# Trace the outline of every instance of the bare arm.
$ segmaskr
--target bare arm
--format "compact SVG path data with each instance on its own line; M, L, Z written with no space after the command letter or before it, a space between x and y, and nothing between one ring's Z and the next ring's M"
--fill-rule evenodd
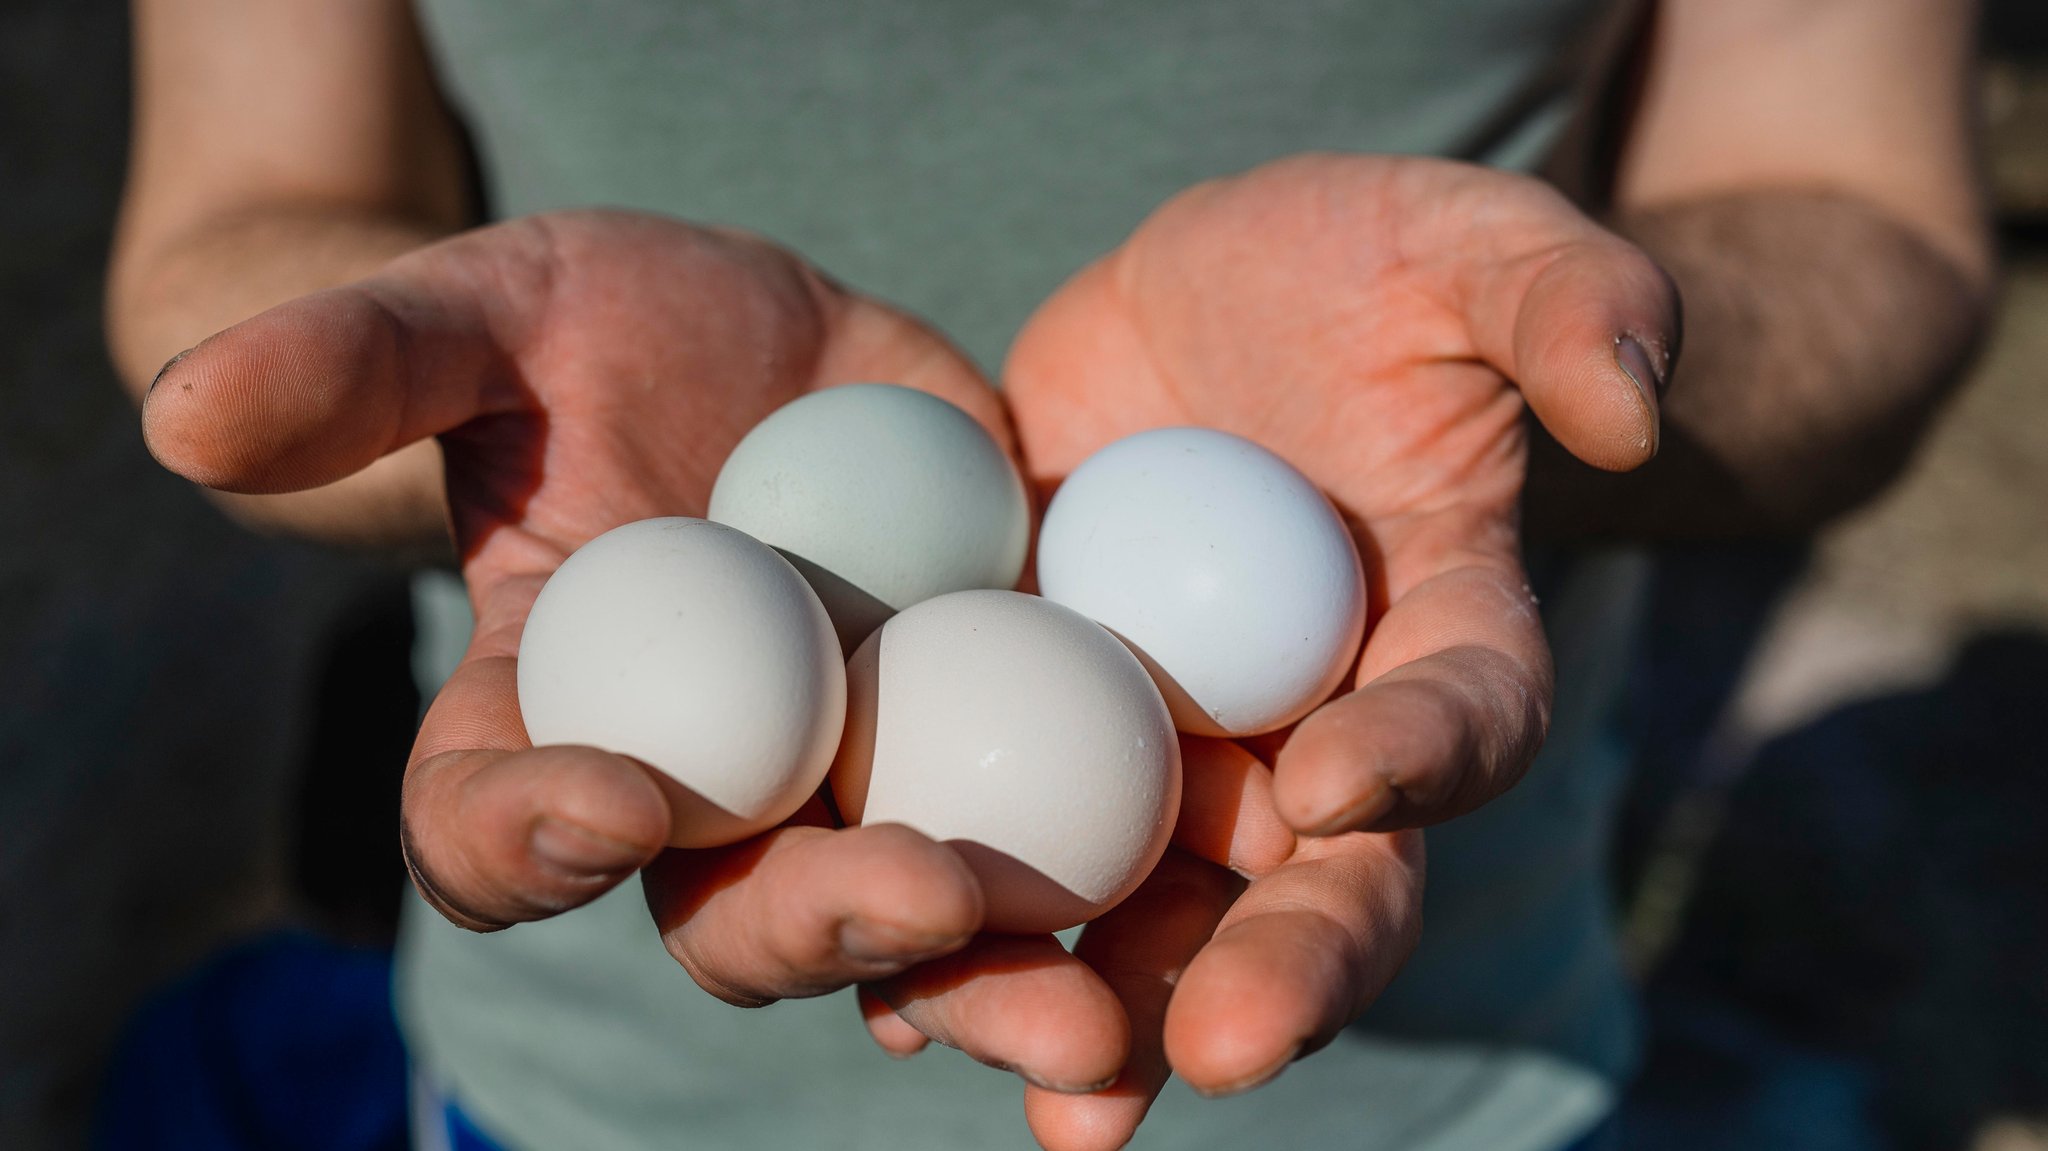
M1525 507L1533 537L1721 538L1803 531L1869 498L1905 464L1920 429L1971 350L1989 296L1993 265L1972 150L1970 86L1974 5L1945 0L1665 0L1656 16L1639 104L1626 130L1613 192L1612 223L1660 260L1680 286L1686 309L1685 353L1664 398L1661 454L1638 472L1614 477L1577 463L1539 435Z
M395 256L465 225L469 199L459 135L439 99L407 4L399 0L336 4L307 0L138 0L135 6L136 116L129 175L108 282L109 346L124 382L139 400L166 361L206 336L289 298L363 277ZM438 448L425 440L323 489L270 497L214 493L229 511L253 526L362 546L435 547L445 534Z

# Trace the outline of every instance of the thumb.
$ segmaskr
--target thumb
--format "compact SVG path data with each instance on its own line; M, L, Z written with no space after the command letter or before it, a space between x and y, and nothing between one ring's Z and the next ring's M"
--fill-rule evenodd
M481 296L477 263L505 259L473 234L408 254L371 279L294 299L216 334L166 365L152 385L141 412L145 442L161 464L197 483L234 493L267 494L316 488L347 476L411 442L445 432L486 411L517 407L510 366L496 333L531 318Z
M1570 238L1536 252L1485 265L1466 295L1468 317L1480 356L1516 383L1535 415L1561 444L1585 462L1610 471L1632 470L1655 456L1659 442L1660 400L1680 343L1680 300L1670 278L1641 250L1583 218L1560 200L1559 206L1573 216Z

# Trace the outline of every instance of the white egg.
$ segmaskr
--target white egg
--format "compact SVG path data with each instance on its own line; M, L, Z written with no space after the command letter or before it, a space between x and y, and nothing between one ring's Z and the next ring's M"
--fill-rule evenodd
M814 585L849 652L891 613L936 595L968 588L1012 588L1021 574L1029 541L1029 509L1024 486L1007 455L982 427L958 407L923 391L885 384L854 384L813 393L780 408L747 434L724 463L711 494L708 518L735 527L783 551Z
M844 668L828 616L802 577L775 550L731 528L688 517L640 520L603 533L574 552L543 586L523 629L517 666L519 708L534 744L584 744L633 757L656 769L674 813L670 844L695 848L733 842L783 821L818 790L842 733L846 698Z
M831 776L834 797L849 823L903 823L961 851L984 887L988 929L1012 932L1056 931L1084 922L1120 902L1151 872L1170 838L1180 799L1180 751L1167 709L1143 667L1113 636L1076 613L1036 597L1009 591L968 591L930 599L892 618L865 642L850 663L847 732Z
M1062 483L1048 509L1038 538L1037 573L1041 593L1103 624L1135 648L1155 676L1181 731L1207 736L1244 736L1276 730L1301 718L1330 695L1352 664L1363 634L1367 611L1362 568L1347 526L1313 483L1278 456L1240 437L1200 428L1170 428L1141 433L1113 443L1086 460Z

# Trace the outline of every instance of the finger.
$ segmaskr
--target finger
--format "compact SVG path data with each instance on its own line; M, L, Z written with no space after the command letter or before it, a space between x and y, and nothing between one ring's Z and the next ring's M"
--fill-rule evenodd
M402 802L401 840L408 865L423 896L454 922L480 931L545 917L592 900L654 857L669 836L669 806L645 769L625 758L588 747L530 748L513 705L512 660L485 656L464 664L436 697L407 773Z
M1125 1061L1130 1047L1130 1029L1116 995L1092 970L1065 950L1053 936L982 935L964 950L872 984L872 990L918 1032L994 1067L1013 1071L1029 1082L1061 1093L1099 1090L1114 1080Z
M780 828L736 845L712 849L666 852L645 870L644 882L649 905L669 951L704 989L735 1005L758 1006L780 999L822 994L856 982L876 979L964 947L980 927L983 911L981 891L965 861L948 848L902 825L880 824L843 830L801 826Z
M1085 1151L1120 1147L1129 1141L1170 1075L1160 1032L1176 981L1244 887L1242 881L1213 865L1181 852L1169 852L1145 883L1124 902L1087 926L1075 951L1115 992L1129 1018L1132 1038L1130 1056L1117 1080L1103 1091L1087 1094L1062 1094L1027 1085L1025 1114L1038 1141L1052 1151Z
M882 1049L894 1058L906 1059L922 1051L929 1043L929 1039L901 1018L891 1007L868 988L864 986L857 989L857 1004L871 1036Z
M1322 706L1299 723L1275 759L1274 804L1287 823L1305 835L1330 835L1349 830L1390 830L1433 823L1476 808L1514 785L1525 774L1547 731L1554 682L1549 647L1505 517L1479 509L1454 508L1381 526L1375 538L1382 545L1384 586L1390 605L1373 625L1356 674L1357 689Z
M207 486L251 495L301 490L340 480L410 442L453 429L476 415L521 407L506 349L525 342L545 300L546 231L529 223L514 223L470 233L401 257L373 278L291 300L211 337L166 365L152 386L143 408L144 438L158 459L173 470Z
M1223 866L1250 878L1282 864L1296 846L1293 829L1279 816L1274 806L1272 772L1246 748L1232 741L1181 736L1183 786L1180 807L1173 834L1173 843L1198 857Z
M1325 1045L1376 998L1407 958L1419 933L1423 871L1420 835L1402 833L1390 836L1356 834L1304 844L1293 861L1251 884L1225 915L1211 940L1188 964L1168 1004L1163 1034L1164 1050L1174 1072L1203 1094L1218 1095L1248 1090L1275 1078L1292 1059Z
M1659 405L1680 341L1680 299L1672 280L1640 249L1593 223L1555 191L1524 181L1510 213L1488 212L1496 221L1486 229L1467 228L1456 242L1466 251L1476 238L1477 258L1461 259L1458 293L1478 354L1516 383L1537 417L1564 447L1594 466L1621 472L1641 465L1655 455L1659 440Z

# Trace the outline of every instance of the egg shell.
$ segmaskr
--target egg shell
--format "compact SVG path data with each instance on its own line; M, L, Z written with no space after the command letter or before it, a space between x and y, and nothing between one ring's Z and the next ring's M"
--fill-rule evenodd
M1075 926L1115 906L1145 878L1167 846L1177 814L1181 784L1179 747L1166 707L1142 666L1113 636L1068 608L1009 591L967 591L926 600L889 620L861 646L849 666L848 728L830 779L840 812L851 823L902 823L960 850L984 888L988 930L1043 933Z
M1353 664L1368 614L1361 562L1346 524L1314 484L1280 457L1246 439L1205 428L1168 428L1140 433L1101 448L1064 479L1048 509L1038 538L1037 571L1040 593L1097 621L1133 646L1157 679L1180 731L1207 736L1244 736L1273 731L1299 719L1328 697Z
M996 441L965 411L927 392L888 384L850 384L807 395L778 409L745 436L723 465L712 490L708 516L779 548L809 578L834 620L848 653L890 614L933 596L969 588L1013 588L1022 572L1029 541L1029 504L1019 473Z
M831 762L844 723L845 672L828 616L800 574L773 549L730 527L676 516L632 522L596 537L571 554L544 585L523 628L517 666L518 697L527 732L535 744L584 744L633 757L656 769L674 814L670 844L693 848L733 842L779 823L815 794Z

